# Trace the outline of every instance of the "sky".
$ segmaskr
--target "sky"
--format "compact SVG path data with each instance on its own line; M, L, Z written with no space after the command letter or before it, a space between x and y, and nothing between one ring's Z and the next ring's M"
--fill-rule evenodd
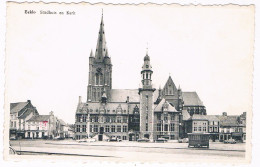
M251 113L252 96L253 49L254 27L254 9L249 6L240 7L236 6L210 6L142 5L135 6L127 5L84 5L76 4L72 5L58 4L31 4L26 7L21 4L10 3L7 7L6 50L6 68L5 103L22 102L29 99L42 115L48 114L52 110L54 114L68 123L75 123L75 114L79 95L86 102L88 74L88 58L92 48L93 52L96 46L102 10L104 16L105 32L108 50L113 64L113 89L137 89L141 81L140 73L147 47L153 69L153 83L155 88L163 87L170 74L176 86L180 85L183 91L196 91L206 107L208 115L219 114L226 112L230 115L237 115L246 111ZM40 10L61 12L74 11L76 15L45 15L39 14ZM24 14L24 10L35 10L37 14Z

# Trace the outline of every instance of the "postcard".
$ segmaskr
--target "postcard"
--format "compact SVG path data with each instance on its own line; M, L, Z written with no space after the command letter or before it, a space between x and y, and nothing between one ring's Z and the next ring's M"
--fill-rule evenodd
M166 4L160 5L152 3L144 4L106 4L102 3L90 4L85 2L77 3L48 3L38 2L26 3L7 2L6 26L5 89L5 105L4 158L8 160L30 160L73 161L78 160L85 161L135 163L168 163L185 162L222 163L233 164L250 163L251 159L252 82L253 77L254 29L254 5L192 5Z

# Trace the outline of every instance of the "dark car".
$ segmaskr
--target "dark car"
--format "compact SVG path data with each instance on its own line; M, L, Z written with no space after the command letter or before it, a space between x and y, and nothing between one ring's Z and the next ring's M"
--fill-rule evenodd
M155 140L155 142L162 143L168 142L167 141L167 139L163 138L157 138L159 139Z
M146 138L142 138L144 139L139 139L136 141L141 142L149 142L150 140Z

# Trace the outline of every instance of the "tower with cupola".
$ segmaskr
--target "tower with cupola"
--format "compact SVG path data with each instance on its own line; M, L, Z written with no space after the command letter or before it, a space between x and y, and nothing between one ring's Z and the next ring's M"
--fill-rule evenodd
M147 52L146 55L144 58L144 63L142 67L141 75L142 79L142 86L143 87L139 88L140 102L140 137L143 138L147 138L151 140L155 139L154 138L154 128L153 107L154 105L153 94L155 90L152 86L152 73L153 75L152 67L150 63L150 58Z

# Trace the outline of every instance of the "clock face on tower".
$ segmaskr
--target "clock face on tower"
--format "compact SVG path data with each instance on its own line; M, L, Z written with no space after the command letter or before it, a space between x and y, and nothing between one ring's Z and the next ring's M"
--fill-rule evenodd
M146 65L146 68L149 68L149 65Z

